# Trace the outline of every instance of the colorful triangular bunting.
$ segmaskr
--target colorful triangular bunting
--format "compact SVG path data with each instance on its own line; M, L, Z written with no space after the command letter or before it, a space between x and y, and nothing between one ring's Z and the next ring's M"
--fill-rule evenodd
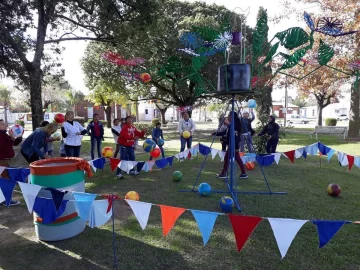
M293 163L294 163L295 155L295 150L291 150L291 151L284 152L283 154Z
M110 158L110 166L112 171L116 170L114 169L117 168L119 163L120 163L120 159L112 158Z
M139 202L141 201L127 200L128 199L124 200L129 204L142 229L145 230L146 227L148 222L149 216L151 209L152 205L151 203Z
M317 220L313 220L312 223L316 225L319 237L319 248L321 248L325 246L341 228L348 221L335 221Z
M39 192L42 188L42 186L31 184L24 183L22 182L18 182L18 183L20 187L27 206L28 210L30 214L32 213L35 200Z
M9 206L11 201L12 197L13 190L16 184L16 182L9 179L0 178L0 189L1 189L3 194L5 198L5 202L7 207Z
M92 205L90 212L89 219L89 227L94 228L94 227L98 227L104 225L111 217L113 213L111 208L107 214L106 211L108 207L108 201L107 199L105 200L95 200Z
M77 211L81 219L82 219L85 221L89 221L89 218L91 207L97 195L97 194L88 193L78 192L72 192L73 195L75 199L77 208Z
M346 154L348 155L346 155L348 160L348 165L349 171L350 171L354 163L355 157L351 155Z
M162 205L160 205L161 210L162 222L163 232L163 236L166 236L170 231L174 225L176 221L180 216L186 209L182 208L173 207Z
M196 221L203 238L204 247L206 245L209 239L215 223L219 213L213 212L200 211L196 210L191 210L192 213Z

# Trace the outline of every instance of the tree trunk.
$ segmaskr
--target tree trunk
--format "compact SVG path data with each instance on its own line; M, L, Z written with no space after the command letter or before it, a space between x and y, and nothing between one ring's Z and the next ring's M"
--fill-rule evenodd
M166 124L165 115L165 114L167 110L167 108L163 109L159 109L159 110L161 114L161 121L162 125L165 125Z
M112 121L111 117L112 119L111 114L111 106L108 106L105 110L106 115L107 119L107 128L111 128Z
M353 83L351 87L351 99L350 104L349 127L348 136L352 138L354 138L359 137L360 121L360 95L359 90L360 92L360 86L359 88L360 83Z
M192 110L186 112L189 114L189 118L193 117L192 116Z
M34 71L30 72L29 71L30 79L30 100L31 104L32 120L32 126L33 130L34 130L41 125L40 124L43 119L42 97L41 96L41 72L40 67L34 69Z
M5 104L4 107L4 120L6 127L8 125L7 114L7 104Z
M318 114L317 118L318 126L322 126L322 119L323 121L322 112L324 107L318 104Z

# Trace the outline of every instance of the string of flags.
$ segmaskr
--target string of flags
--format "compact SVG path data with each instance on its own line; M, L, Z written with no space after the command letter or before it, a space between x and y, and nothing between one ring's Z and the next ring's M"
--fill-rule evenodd
M152 206L156 206L160 207L162 224L162 233L164 237L167 236L174 226L176 222L185 211L191 212L197 224L202 237L204 246L208 243L218 216L227 216L231 224L234 234L237 250L240 252L253 232L263 220L268 220L272 230L282 259L286 256L288 250L300 229L309 221L316 226L319 240L319 248L324 247L345 224L360 223L343 220L305 220L282 218L274 218L254 216L249 216L203 211L150 203L125 199L126 203L129 205L138 221L142 230L146 230ZM65 193L71 193L76 205L76 212L79 217L87 222L88 226L92 228L101 226L108 222L113 214L113 200L123 199L116 195L101 195L106 199L95 200L98 194L87 193L53 189L26 183L18 182L26 203L29 213L35 212L40 218L43 224L50 224L56 221L64 212L67 204L70 200L63 199ZM0 178L0 201L5 200L10 203L11 198L16 182L6 179ZM43 189L51 190L52 198L47 198L39 197L38 194Z

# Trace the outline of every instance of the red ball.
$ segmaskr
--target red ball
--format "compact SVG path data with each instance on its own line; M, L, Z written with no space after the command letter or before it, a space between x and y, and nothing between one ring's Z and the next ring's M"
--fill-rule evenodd
M65 116L62 114L59 113L55 115L54 118L55 122L59 124L63 123L65 120Z
M341 191L341 189L339 185L335 184L330 184L327 189L328 194L333 197L338 197L336 196L340 195Z
M154 150L150 152L150 155L154 158L155 158L159 157L161 153L159 148L155 148Z

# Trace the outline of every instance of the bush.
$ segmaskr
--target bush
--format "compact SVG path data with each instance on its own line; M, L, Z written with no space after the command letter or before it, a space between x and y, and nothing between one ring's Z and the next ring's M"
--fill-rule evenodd
M83 126L84 126L86 122L84 117L74 117L74 119L73 120L78 122Z
M24 120L17 120L16 123L17 124L21 125L24 129L25 125L25 124Z
M152 125L154 126L157 124L155 123L159 123L157 122L161 123L160 119L156 118L155 117L152 121Z
M134 123L134 126L139 130L147 129L145 136L150 136L152 134L152 130L155 126L155 125L144 123Z
M325 119L325 125L328 126L336 126L337 124L337 119L333 118L329 118Z

